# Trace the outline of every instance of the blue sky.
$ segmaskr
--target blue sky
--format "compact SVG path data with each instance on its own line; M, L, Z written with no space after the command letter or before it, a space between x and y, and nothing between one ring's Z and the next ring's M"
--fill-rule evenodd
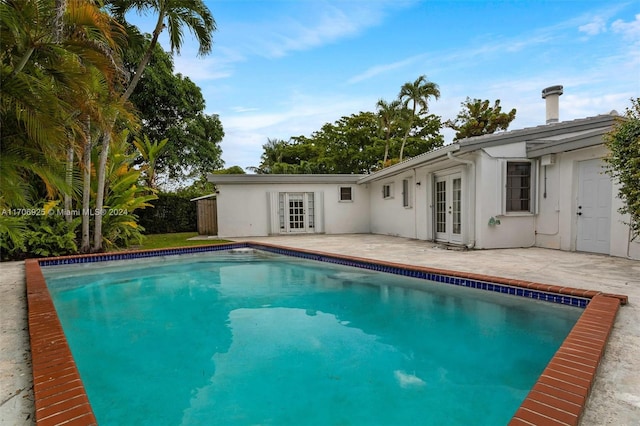
M201 88L207 104L205 112L219 114L226 133L222 146L225 166L258 166L266 138L288 139L293 136L311 134L324 124L361 111L374 111L377 99L394 100L402 84L423 75L440 86L441 98L430 103L430 111L446 120L456 116L465 98L500 99L503 109L517 108L517 117L510 130L544 124L545 114L541 91L546 86L564 84L564 94L560 99L560 121L570 120L609 112L614 109L621 113L630 105L629 98L640 96L640 3L636 1L454 1L368 0L205 0L218 23L212 55L196 57L197 45L187 32L180 56L175 56L175 70L190 77ZM152 19L148 17L138 23L143 32L151 32ZM444 129L446 143L450 143L453 133ZM160 42L168 49L165 37Z

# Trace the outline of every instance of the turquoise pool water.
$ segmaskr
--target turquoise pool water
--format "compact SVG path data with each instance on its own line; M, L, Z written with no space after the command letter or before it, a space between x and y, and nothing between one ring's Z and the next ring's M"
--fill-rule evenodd
M149 259L42 268L99 425L305 425L506 424L581 314L581 309L342 266L332 265L259 252L237 254L222 252Z

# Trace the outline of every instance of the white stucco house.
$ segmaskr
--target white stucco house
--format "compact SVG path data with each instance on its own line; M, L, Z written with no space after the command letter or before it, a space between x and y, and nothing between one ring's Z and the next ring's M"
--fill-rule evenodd
M617 197L617 185L603 170L603 158L608 154L602 138L612 127L617 115L613 113L558 123L558 97L562 92L562 86L553 86L542 91L547 101L547 125L470 138L453 143L368 175L209 175L208 180L216 184L218 204L218 237L244 237L302 233L369 233L391 235L480 249L527 247L533 246L573 251L593 252L640 260L640 241L632 241L627 217L617 212L622 203Z

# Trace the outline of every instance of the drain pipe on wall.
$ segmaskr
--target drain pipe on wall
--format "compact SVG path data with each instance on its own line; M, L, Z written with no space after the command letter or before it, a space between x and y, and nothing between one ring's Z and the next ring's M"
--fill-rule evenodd
M418 196L417 198L418 192L417 188L420 184L421 183L417 181L417 177L416 168L413 168L413 179L412 184L413 182L413 188L411 188L411 192L412 190L414 195L413 199L414 221L414 238L418 240L417 228L418 230L417 221L418 218L417 213L417 202Z
M470 201L470 207L468 210L474 214L473 219L469 221L470 229L471 242L465 246L469 249L474 249L476 242L475 234L476 235L475 225L476 223L475 217L476 199L476 171L475 162L471 160L467 160L456 157L450 152L447 152L447 158L453 161L467 165L471 168L470 180L472 180L468 186L469 188L473 187L472 198Z

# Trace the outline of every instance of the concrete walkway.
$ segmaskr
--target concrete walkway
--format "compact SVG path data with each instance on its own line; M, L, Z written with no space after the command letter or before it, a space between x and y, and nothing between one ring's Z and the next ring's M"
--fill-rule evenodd
M24 262L8 262L0 264L0 426L26 426L33 425L35 421L32 382L31 359L27 321L26 294L24 267Z
M581 423L582 426L599 426L603 425L628 426L637 425L640 418L640 262L592 254L564 252L537 248L498 250L457 251L442 249L430 242L369 234L363 235L313 235L236 239L236 241L252 240L287 246L415 265L435 267L602 291L629 295L629 304L621 308ZM33 404L26 310L24 267L22 262L0 263L0 400L0 425L33 425Z

